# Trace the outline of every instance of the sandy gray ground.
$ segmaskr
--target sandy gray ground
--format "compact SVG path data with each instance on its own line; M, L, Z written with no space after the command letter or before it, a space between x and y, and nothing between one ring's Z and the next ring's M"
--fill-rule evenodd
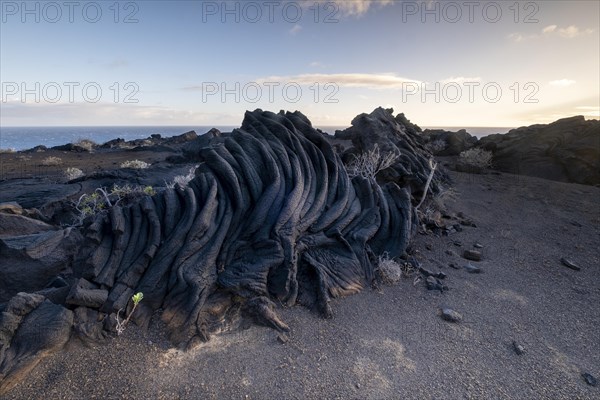
M386 286L333 302L334 318L327 321L300 307L278 310L292 330L289 342L281 344L274 330L254 326L244 331L217 336L201 348L185 354L170 348L157 326L144 333L132 324L121 338L88 348L74 346L42 362L26 381L10 392L6 399L178 398L209 399L542 399L599 399L600 387L587 386L580 374L585 371L600 378L600 189L513 175L473 175L454 173L456 200L449 203L449 211L464 213L478 224L448 237L419 236L415 239L427 268L445 271L449 292L427 291L422 283L414 286L412 277L395 286ZM447 267L449 262L465 265L467 260L444 253L449 249L459 253L479 241L483 246L482 274L477 275ZM464 315L464 322L452 325L440 319L438 309L446 305ZM567 269L558 261L565 255L581 266L580 272ZM522 344L527 352L519 357L512 348L513 339ZM452 243L461 240L462 248Z

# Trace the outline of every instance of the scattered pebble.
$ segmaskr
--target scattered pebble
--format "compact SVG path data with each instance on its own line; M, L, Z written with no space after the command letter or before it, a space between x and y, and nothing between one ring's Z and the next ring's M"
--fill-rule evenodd
M461 268L456 264L454 263L449 263L449 267L450 267L457 270Z
M425 246L427 250L432 250L433 248L434 247L430 244L426 244L426 246Z
M481 268L477 266L475 266L470 263L469 263L464 266L464 269L469 273L477 273L477 274L482 272Z
M578 227L582 227L583 225L580 223L576 221L572 221L571 224L574 226Z
M279 334L277 337L277 339L280 343L285 344L289 341L289 337L287 335L283 334Z
M462 226L460 224L457 224L453 225L453 228L458 232L462 232L463 230Z
M429 277L429 276L440 279L444 279L446 278L446 274L442 272L435 273L425 268L421 267L419 267L419 271L425 276Z
M597 386L597 379L593 376L590 374L586 372L587 373L582 373L582 376L586 383L591 386Z
M580 271L581 269L580 267L570 260L563 257L561 260L560 260L563 265L571 269L576 271Z
M428 276L426 280L426 285L428 290L438 290L442 292L447 289L440 280L432 276Z
M453 244L458 247L461 247L462 246L462 242L457 240L458 241L454 241Z
M474 243L473 247L478 249L482 249L484 246L481 244L477 242L475 243Z
M445 308L441 310L441 317L446 321L456 323L462 321L463 318L461 314L449 308Z
M482 257L482 256L481 252L474 250L465 250L463 256L466 259L474 261L481 261Z
M513 341L512 346L513 344L514 351L515 351L517 355L521 355L525 353L525 348L520 344L515 341Z
M457 254L452 250L446 250L445 252L446 254L451 256L455 256Z

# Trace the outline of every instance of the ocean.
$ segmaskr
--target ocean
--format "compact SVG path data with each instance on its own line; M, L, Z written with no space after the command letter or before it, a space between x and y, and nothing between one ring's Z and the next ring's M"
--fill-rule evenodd
M163 137L176 136L192 130L201 135L213 128L213 126L109 126L79 127L70 126L68 127L0 127L0 149L26 150L39 145L50 147L76 142L82 139L87 139L102 144L112 139L121 138L127 141L131 140L148 138L151 134L159 134ZM496 133L505 133L513 128L485 127L465 128L470 134L479 138ZM340 126L316 126L325 132L332 134L337 130L347 128ZM223 132L229 132L239 126L214 126ZM443 129L455 131L464 128L456 127L427 127L431 129Z

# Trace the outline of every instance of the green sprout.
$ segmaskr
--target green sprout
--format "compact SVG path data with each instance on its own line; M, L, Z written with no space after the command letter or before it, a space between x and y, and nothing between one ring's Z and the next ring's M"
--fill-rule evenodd
M124 331L126 326L134 312L138 304L142 301L143 297L143 293L142 292L138 292L131 297L131 299L133 303L133 307L127 318L122 322L120 320L119 316L122 309L119 309L115 318L116 318L117 322L116 330L118 335L120 335Z
M138 306L136 305L140 303L143 298L143 293L141 292L139 292L134 295L133 294L132 298L131 298L134 304L134 306Z

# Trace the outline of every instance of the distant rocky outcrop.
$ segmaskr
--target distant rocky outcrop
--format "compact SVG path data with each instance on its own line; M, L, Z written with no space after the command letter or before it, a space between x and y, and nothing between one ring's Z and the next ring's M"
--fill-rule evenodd
M398 154L398 159L391 167L381 171L380 178L394 182L400 186L410 188L412 195L420 195L424 188L431 169L429 165L429 159L432 155L426 147L423 139L420 134L421 129L412 123L402 114L393 117L393 109L384 109L380 107L370 114L361 114L353 119L350 129L335 132L335 139L351 141L352 145L347 147L342 156L345 163L349 163L357 155L372 150L376 145L382 154L391 153ZM435 176L432 187L433 193L438 191L439 183L447 178L442 172L438 171Z
M437 156L456 156L474 146L477 142L477 138L471 135L464 129L455 132L438 129L425 129L422 134L431 151Z
M493 167L499 170L512 173L539 177L558 181L594 185L600 184L600 120L586 120L582 115L558 120L549 124L540 124L514 129L505 134L496 134L482 138L476 145L493 153Z

